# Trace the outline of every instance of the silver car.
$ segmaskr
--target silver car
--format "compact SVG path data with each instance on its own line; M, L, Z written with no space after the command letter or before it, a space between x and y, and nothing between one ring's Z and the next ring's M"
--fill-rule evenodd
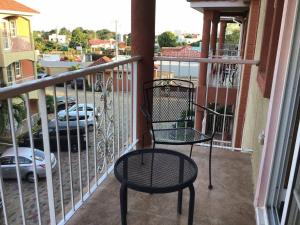
M25 179L30 182L34 182L34 172L32 152L31 148L25 147L18 147L18 152L19 156L18 158L21 177L23 179ZM16 168L15 155L14 148L10 147L0 156L0 165L2 172L3 178L16 179L17 177ZM35 149L36 170L38 178L42 178L46 177L46 166L45 155L43 151ZM55 155L51 152L51 158L52 172L55 169L57 162Z

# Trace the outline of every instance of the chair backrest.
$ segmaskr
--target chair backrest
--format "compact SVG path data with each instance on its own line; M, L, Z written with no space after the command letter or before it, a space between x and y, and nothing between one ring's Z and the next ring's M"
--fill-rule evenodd
M144 83L144 105L147 112L151 117L152 123L174 122L185 121L192 121L193 100L194 86L192 82L186 80L174 79L160 79Z

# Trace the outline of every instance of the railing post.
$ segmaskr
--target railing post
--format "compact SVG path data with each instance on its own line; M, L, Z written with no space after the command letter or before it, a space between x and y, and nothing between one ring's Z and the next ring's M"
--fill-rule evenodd
M42 129L43 137L43 144L45 157L46 165L46 177L47 185L48 201L50 217L50 223L51 225L55 225L56 223L56 219L54 201L53 185L52 174L51 157L50 146L49 137L48 120L47 109L46 98L45 89L39 89L39 109L41 120Z
M132 94L133 100L132 98L133 103L132 110L132 124L133 122L132 131L132 135L133 139L132 142L136 141L137 139L137 115L138 111L137 104L137 77L138 79L137 66L138 62L134 62L133 64L133 68L132 73L133 71L132 78L132 83L133 87L132 90Z

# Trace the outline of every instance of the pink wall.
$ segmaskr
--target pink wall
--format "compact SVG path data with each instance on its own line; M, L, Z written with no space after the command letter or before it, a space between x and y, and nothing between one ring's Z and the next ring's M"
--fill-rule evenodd
M278 46L277 57L274 71L274 75L271 95L270 102L266 132L265 143L263 150L256 190L254 202L255 207L264 207L266 203L267 192L270 179L273 158L276 147L277 132L280 118L280 112L281 108L286 76L287 71L289 62L289 54L291 49L291 45L293 29L295 20L296 8L297 0L286 0L285 2L281 26L281 31Z

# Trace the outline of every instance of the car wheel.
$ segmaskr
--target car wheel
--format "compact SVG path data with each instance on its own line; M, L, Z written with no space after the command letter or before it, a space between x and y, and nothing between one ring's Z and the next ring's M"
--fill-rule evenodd
M34 174L35 173L31 172L27 174L26 179L28 182L33 183L34 183ZM37 179L38 181L38 177L37 175Z
M88 131L91 132L93 132L93 125L89 125L88 127Z
M77 152L78 151L77 146L77 144L72 144L71 147L71 152Z

